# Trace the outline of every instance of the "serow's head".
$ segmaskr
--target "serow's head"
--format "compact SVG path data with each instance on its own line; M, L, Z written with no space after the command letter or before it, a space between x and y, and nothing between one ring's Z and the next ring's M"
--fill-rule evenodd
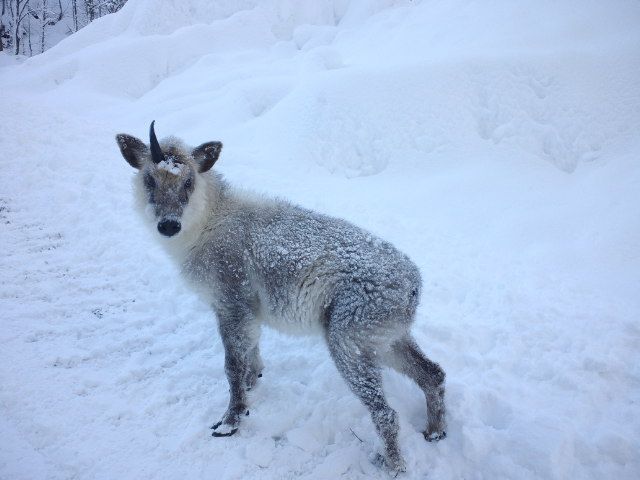
M139 192L146 200L146 209L157 223L158 232L167 237L172 237L181 231L191 201L202 188L200 184L206 180L201 175L208 171L218 159L223 144L217 141L204 143L193 149L187 147L180 141L171 137L163 141L162 145L158 142L152 121L150 128L150 142L148 146L138 138L125 134L117 134L116 139L122 155L131 166L139 170L136 180Z

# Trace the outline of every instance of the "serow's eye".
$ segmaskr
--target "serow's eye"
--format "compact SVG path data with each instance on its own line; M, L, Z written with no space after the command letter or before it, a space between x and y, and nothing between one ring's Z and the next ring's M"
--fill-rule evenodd
M154 179L151 175L145 175L144 179L144 183L147 188L150 189L154 189L156 185L156 183Z
M187 179L184 185L184 188L188 190L189 189L191 189L192 185L192 181L189 177L189 179Z

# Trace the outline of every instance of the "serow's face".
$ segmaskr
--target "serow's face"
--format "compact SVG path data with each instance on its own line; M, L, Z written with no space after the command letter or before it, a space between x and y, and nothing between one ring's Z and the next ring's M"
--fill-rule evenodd
M181 228L181 217L188 204L190 196L195 189L196 175L194 170L189 164L167 155L164 160L157 164L149 165L142 170L142 180L148 199L149 209L154 213L157 220L157 230L163 235L170 237L178 233Z
M203 181L201 174L209 170L218 159L222 146L221 142L207 142L193 149L188 149L180 142L175 140L167 142L161 147L155 135L153 121L150 128L150 146L135 137L120 133L116 138L122 154L129 164L139 170L138 179L145 193L147 201L147 209L156 219L158 232L167 237L171 237L181 232L183 215L196 188L199 181Z

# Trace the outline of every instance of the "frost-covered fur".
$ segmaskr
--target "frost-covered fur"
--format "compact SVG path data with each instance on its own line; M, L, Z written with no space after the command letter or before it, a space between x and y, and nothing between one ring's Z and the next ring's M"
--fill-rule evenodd
M263 369L258 346L261 323L289 333L321 332L338 369L349 386L369 410L375 426L385 445L385 462L394 471L403 471L405 466L397 445L398 425L397 415L387 402L382 388L381 367L387 365L412 378L427 396L428 422L424 436L429 441L444 438L444 371L423 354L409 333L419 299L421 283L419 271L409 258L390 244L345 221L316 213L280 200L268 200L231 188L219 175L203 172L202 146L192 150L173 137L160 144L168 159L176 161L180 168L153 163L148 147L133 137L119 134L118 143L127 161L141 170L135 180L139 208L146 213L155 234L180 265L185 276L215 309L225 352L225 369L230 387L230 401L226 413L214 427L214 436L234 434L248 409L246 392L255 384ZM155 226L168 218L181 223L181 231L170 238L160 235Z

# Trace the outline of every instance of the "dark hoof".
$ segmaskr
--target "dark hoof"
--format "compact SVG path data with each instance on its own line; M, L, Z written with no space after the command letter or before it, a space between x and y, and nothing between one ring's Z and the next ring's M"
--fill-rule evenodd
M230 436L236 433L238 429L237 427L230 430L231 431L225 432L216 432L215 430L221 426L223 421L219 421L211 427L209 427L215 431L212 434L212 436L217 437L223 437Z
M237 432L238 428L235 428L230 431L226 433L221 433L214 431L212 434L213 437L228 437L233 435Z
M446 431L442 431L441 433L436 432L430 433L430 434L425 431L423 434L426 441L431 442L438 441L443 439L447 437Z
M219 428L222 424L224 422L220 421L218 422L209 428L215 431L212 434L213 437L224 437L231 436L237 432L238 428L234 428L227 432L216 432L215 430Z

